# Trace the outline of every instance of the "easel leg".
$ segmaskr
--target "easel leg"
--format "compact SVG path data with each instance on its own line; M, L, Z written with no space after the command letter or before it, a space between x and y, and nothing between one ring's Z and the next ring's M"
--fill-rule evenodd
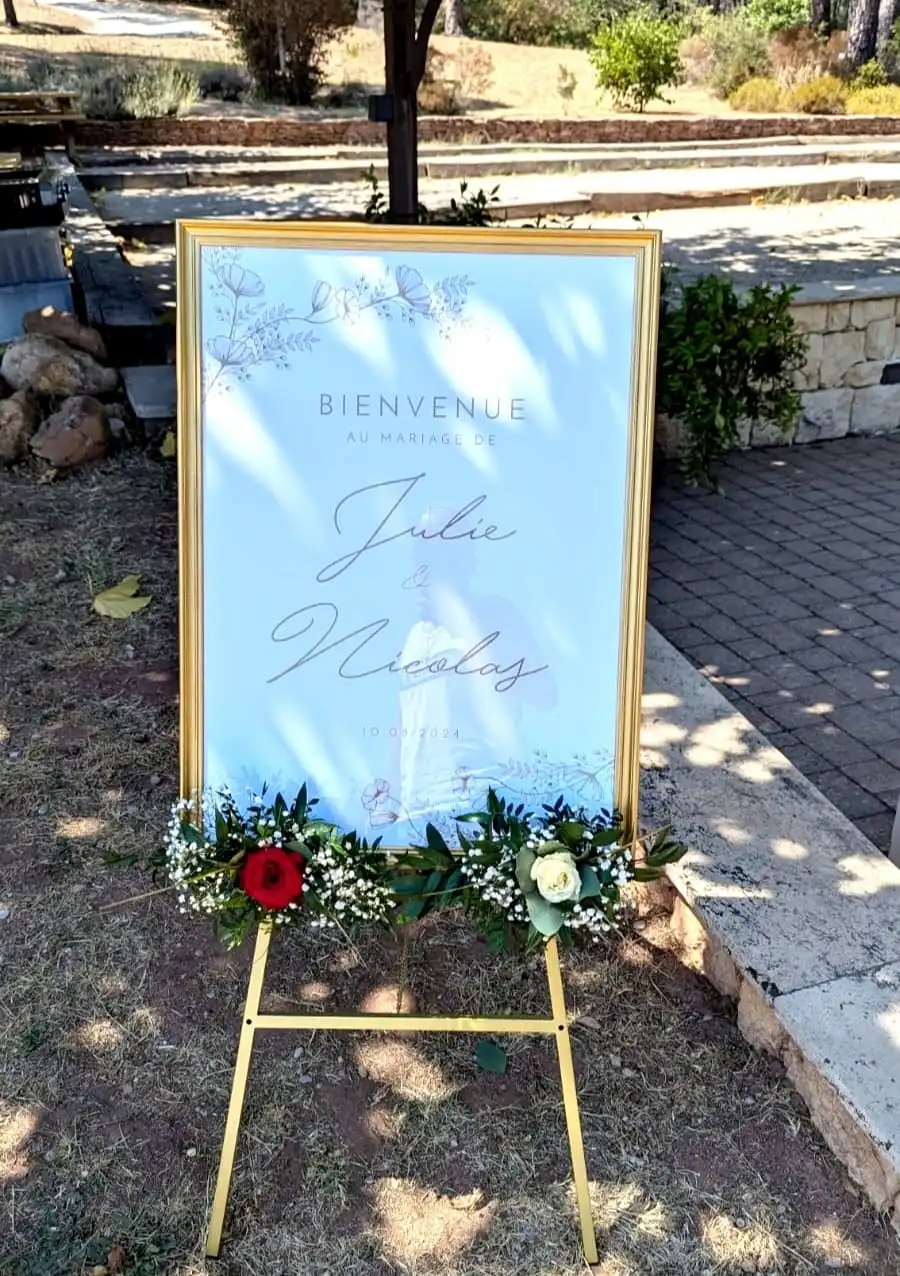
M584 1255L588 1264L597 1264L598 1256L591 1206L589 1185L578 1102L571 1044L557 941L554 937L546 945L545 956L551 1003L551 1012L559 1027L556 1035L563 1100L570 1150L574 1183L582 1236Z
M261 997L271 935L271 928L264 925L258 929L235 1067L215 1192L207 1236L206 1252L209 1257L217 1257L219 1253L239 1131L250 1066L256 1022Z

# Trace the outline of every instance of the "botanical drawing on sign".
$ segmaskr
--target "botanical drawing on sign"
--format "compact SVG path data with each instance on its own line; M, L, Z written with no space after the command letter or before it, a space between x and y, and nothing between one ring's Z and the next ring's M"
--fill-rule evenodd
M284 304L269 305L265 300L265 284L260 276L243 265L240 251L233 249L209 249L209 264L213 278L214 314L219 330L204 341L204 399L215 385L232 378L238 382L250 379L253 368L267 364L287 370L295 353L310 352L320 339L315 330L333 323L352 324L367 310L390 322L396 318L413 328L418 319L432 321L444 338L467 321L464 311L473 281L464 275L449 276L429 287L418 270L401 264L387 269L375 281L361 276L350 286L334 287L322 279L314 285L308 305L299 311Z
M511 759L497 767L492 775L475 774L463 766L457 767L452 778L452 791L463 805L480 801L489 788L510 794L528 803L543 804L559 791L570 793L579 799L611 806L612 798L614 762L608 751L597 749L590 756L576 752L568 763L552 762L546 753L537 749L527 761ZM367 826L373 833L382 834L394 823L409 822L416 828L424 817L414 818L407 807L392 793L390 781L378 778L364 790L360 801L367 814ZM447 838L455 824L455 813L431 810L426 818ZM431 803L423 793L409 806L418 812L427 811Z

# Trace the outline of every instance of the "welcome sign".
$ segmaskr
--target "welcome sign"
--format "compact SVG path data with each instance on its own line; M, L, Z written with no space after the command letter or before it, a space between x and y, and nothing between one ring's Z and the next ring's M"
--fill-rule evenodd
M179 326L183 789L229 786L238 799L264 785L288 794L307 781L324 817L397 847L419 840L429 820L454 842L454 815L479 807L489 786L532 807L563 795L576 806L618 806L629 825L635 809L652 424L652 388L659 277L659 240L655 234L215 223L179 224Z

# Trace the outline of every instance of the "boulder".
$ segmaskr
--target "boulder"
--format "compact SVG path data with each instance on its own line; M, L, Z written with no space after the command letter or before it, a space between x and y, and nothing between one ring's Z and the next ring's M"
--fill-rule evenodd
M89 396L75 396L66 400L59 409L46 420L31 440L31 449L55 468L68 468L105 457L111 436L105 408L100 402Z
M19 338L6 348L0 366L0 373L15 390L31 390L38 394L61 396L108 393L115 389L118 379L115 370L101 366L88 352L72 349L57 338L34 334Z
M7 398L0 400L0 466L8 466L16 463L26 455L29 441L37 429L38 423L38 416L36 404L27 392L20 391Z
M99 332L81 323L75 315L66 311L57 311L51 305L25 313L22 322L25 333L52 337L63 341L69 346L85 352L97 360L104 361L107 357L105 342Z

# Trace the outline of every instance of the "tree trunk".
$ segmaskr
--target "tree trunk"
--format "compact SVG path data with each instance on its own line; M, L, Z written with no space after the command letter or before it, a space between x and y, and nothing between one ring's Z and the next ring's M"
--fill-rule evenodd
M846 55L851 68L857 69L875 57L876 48L876 35L878 23L879 0L851 0L848 14Z
M463 0L444 0L444 32L445 36L461 37L465 35Z
M11 28L18 28L20 24L18 18L15 7L15 0L3 0L5 20L7 26Z
M418 214L417 127L416 95L418 84L414 72L416 35L414 0L385 0L384 12L385 60L386 91L392 100L392 117L387 126L389 201L389 218L391 222L404 223L416 222Z
M893 29L894 23L898 15L898 0L880 0L878 11L876 42L876 54L883 65L886 56ZM886 72L892 69L885 67Z
M815 31L823 35L830 35L832 30L832 7L831 0L811 0L810 7L810 24Z

